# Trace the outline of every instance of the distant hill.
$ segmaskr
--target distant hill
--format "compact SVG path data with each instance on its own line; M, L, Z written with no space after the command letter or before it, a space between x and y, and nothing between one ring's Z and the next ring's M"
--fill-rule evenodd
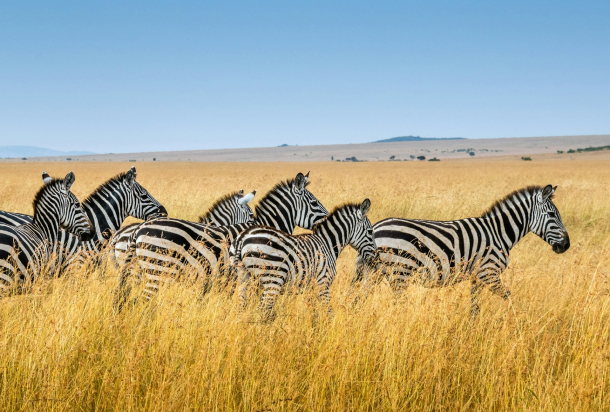
M372 143L402 142L425 141L442 140L453 140L466 139L461 137L439 138L432 138L416 136L398 136L400 137L395 137L387 139L379 140Z
M30 146L0 146L0 158L44 157L49 156L70 156L85 155L96 154L92 152L78 151L61 151L38 147Z

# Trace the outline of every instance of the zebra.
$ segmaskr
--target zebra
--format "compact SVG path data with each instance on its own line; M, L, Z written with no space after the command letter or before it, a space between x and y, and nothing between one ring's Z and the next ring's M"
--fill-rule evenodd
M263 290L259 308L268 316L272 311L276 298L287 283L303 284L306 280L315 279L319 297L324 303L329 304L330 300L329 288L336 276L336 261L342 250L348 245L354 247L365 261L373 258L375 250L373 228L367 216L371 204L369 198L360 203L349 203L338 207L322 220L316 223L311 234L291 235L274 228L264 226L252 227L240 235L235 244L236 257L234 263L238 272L238 291L240 307L245 308L249 280L251 275L258 274Z
M279 183L263 197L255 209L256 216L254 221L240 224L220 227L191 222L183 220L166 218L153 219L143 223L134 231L129 241L129 256L122 272L119 288L123 289L129 274L128 266L134 259L146 274L148 281L145 288L146 298L150 299L156 292L162 276L169 275L176 277L187 269L195 272L195 277L208 276L229 266L229 246L238 235L249 227L259 225L270 226L290 234L298 226L310 230L315 223L326 216L328 212L315 196L306 188L309 184L308 177L299 172L294 179ZM204 284L204 293L210 286L209 278Z
M253 199L256 194L256 190L245 195L243 189L240 190L226 195L219 199L211 206L209 210L198 218L198 223L219 226L223 226L244 223L254 223L254 214L248 203ZM125 263L126 255L130 238L133 233L139 226L142 222L138 222L124 226L114 233L109 243L109 247L110 255L116 264L120 266Z
M153 196L136 181L137 173L133 166L126 172L120 173L99 186L95 191L82 202L82 206L95 229L90 239L83 240L63 230L58 234L57 253L60 259L59 269L63 269L76 260L82 261L85 257L98 255L106 244L112 232L116 231L127 217L131 216L140 219L145 219L155 216L166 215L167 211ZM53 181L47 173L43 172L43 182L47 183ZM28 218L31 223L31 216L21 215Z
M441 287L467 280L471 280L471 313L475 318L479 311L479 300L482 289L486 286L493 293L505 299L510 298L510 292L503 284L500 276L509 264L509 253L519 240L532 231L550 245L554 252L560 255L570 248L569 236L557 208L552 201L557 186L547 185L546 187L530 186L513 192L496 202L480 217L449 221L436 221L390 218L377 222L373 227L375 236L376 248L374 263L368 265L360 261L355 281L368 277L371 270L376 269L387 275L393 271L394 276L390 277L391 284L397 292L403 291L409 281L419 277L427 287Z
M64 229L83 239L90 237L93 229L90 221L77 198L70 190L75 180L74 172L69 172L64 179L52 179L42 186L33 200L34 216L30 223L25 223L19 226L0 225L0 293L5 294L13 287L36 279L53 254L52 245L57 242L60 229Z

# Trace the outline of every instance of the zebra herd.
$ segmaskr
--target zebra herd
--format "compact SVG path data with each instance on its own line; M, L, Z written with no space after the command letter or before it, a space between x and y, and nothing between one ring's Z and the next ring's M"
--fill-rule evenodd
M317 289L320 299L327 304L330 300L329 289L337 275L336 264L340 252L350 244L358 253L354 282L370 285L376 272L387 279L398 294L416 279L429 287L441 287L467 280L471 282L471 314L478 314L480 292L484 287L505 299L511 294L502 283L500 275L507 267L510 250L529 232L533 232L549 244L556 253L564 253L570 246L568 233L552 200L557 187L531 186L511 193L496 202L480 217L451 221L436 221L389 218L372 225L367 216L371 206L370 200L342 205L329 212L309 190L309 173L279 183L263 196L253 212L249 205L257 191L246 194L241 190L224 196L195 222L169 217L165 208L136 181L136 171L133 167L105 182L81 203L70 191L76 176L71 172L62 179L52 178L43 171L43 185L34 198L34 216L0 211L0 290L5 295L34 280L46 270L53 275L60 275L69 265L81 265L87 258L99 263L106 256L121 268L117 300L119 308L125 303L130 275L141 272L146 276L145 299L152 299L165 280L177 280L183 277L202 279L204 294L214 283L224 287L236 283L240 307L246 306L248 285L254 280L263 289L258 308L266 315L271 314L277 296L290 284L301 286L311 281ZM144 222L122 226L128 215ZM308 234L292 235L297 226L312 231Z

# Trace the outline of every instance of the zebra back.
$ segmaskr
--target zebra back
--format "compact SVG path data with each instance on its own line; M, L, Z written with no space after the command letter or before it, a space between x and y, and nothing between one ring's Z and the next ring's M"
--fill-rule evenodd
M256 191L244 195L242 190L226 195L217 200L206 213L200 216L199 221L203 224L208 224L216 226L223 226L218 223L225 222L226 225L253 224L254 219L252 211L248 204L255 197ZM134 232L142 223L132 223L119 229L112 237L109 243L109 247L110 255L116 264L121 265L125 262L130 240Z

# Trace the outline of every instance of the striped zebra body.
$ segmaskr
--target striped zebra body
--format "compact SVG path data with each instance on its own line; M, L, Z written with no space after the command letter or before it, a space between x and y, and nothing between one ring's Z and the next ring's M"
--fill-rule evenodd
M0 224L4 225L15 226L19 226L28 223L32 223L32 216L30 215L12 212L0 211Z
M71 171L64 179L53 179L39 190L34 200L34 216L31 223L25 223L19 226L0 225L0 289L4 295L11 287L35 280L47 263L52 263L50 258L53 254L53 246L57 241L60 229L64 229L82 237L87 236L91 233L92 227L88 218L76 197L69 191L75 179L74 175Z
M373 225L377 249L375 261L384 272L392 272L391 283L398 290L403 289L408 282L418 279L427 287L440 287L467 280L472 282L472 312L475 316L479 311L478 298L482 288L486 287L496 294L506 299L511 293L503 284L500 276L509 263L509 253L518 241L531 231L538 235L551 245L556 253L564 253L569 247L569 236L558 211L552 200L556 187L549 186L544 187L530 187L516 191L498 201L481 217L444 222L393 218L383 220ZM361 277L365 271L361 265L358 271Z
M145 290L148 297L155 294L163 277L174 277L181 271L193 272L197 276L204 275L208 277L214 273L221 273L229 261L229 247L237 235L253 225L271 225L290 234L297 225L310 230L316 222L328 213L318 200L306 189L308 183L307 177L299 173L295 179L277 185L264 197L256 208L256 219L252 221L236 225L218 227L176 219L155 219L141 224L134 232L129 241L129 254L128 263L137 261L140 268L144 270L148 280ZM125 284L128 271L123 270L121 286ZM209 286L209 280L203 283Z
M372 226L366 215L370 208L370 202L367 198L362 204L347 204L336 209L325 218L314 226L312 234L292 235L270 227L253 227L244 232L235 243L236 258L234 263L238 272L239 298L241 306L245 307L249 280L252 275L257 275L262 285L263 291L259 308L269 314L273 308L275 300L288 282L301 286L307 280L314 279L321 299L327 303L331 300L329 289L336 275L336 261L342 250L348 245L352 245L365 260L372 259L375 249Z
M248 203L252 200L256 193L256 190L245 195L242 190L224 196L215 202L207 212L199 217L199 223L205 225L222 226L239 224L244 223L252 223L254 220L254 215ZM110 255L120 267L124 264L127 256L126 255L129 245L129 240L134 232L142 223L138 222L120 228L112 237L109 244Z
M67 231L60 230L57 235L57 241L53 246L53 250L58 256L61 268L65 268L75 262L79 262L88 257L97 256L106 244L111 234L118 229L125 219L129 216L141 219L149 218L167 213L164 207L145 190L136 180L136 170L133 166L126 173L121 173L102 184L86 199L82 203L82 207L94 227L94 231L89 239L83 240ZM48 182L51 178L43 171L43 181Z

